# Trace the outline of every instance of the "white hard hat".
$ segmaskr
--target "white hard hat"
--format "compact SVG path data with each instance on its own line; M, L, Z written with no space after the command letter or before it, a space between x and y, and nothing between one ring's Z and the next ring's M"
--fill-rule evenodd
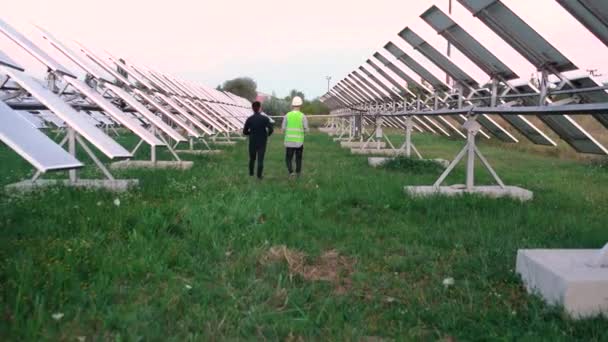
M292 106L294 107L298 107L303 105L303 101L301 97L297 96L295 96L292 101Z

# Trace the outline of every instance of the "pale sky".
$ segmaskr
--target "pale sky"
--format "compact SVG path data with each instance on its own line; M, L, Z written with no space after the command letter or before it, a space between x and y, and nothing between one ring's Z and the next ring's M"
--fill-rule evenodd
M260 91L285 96L293 87L302 90L309 98L321 95L328 89L325 76L330 75L336 80L342 79L390 40L394 42L441 78L446 77L396 35L407 25L437 48L444 51L447 42L418 17L434 3L447 13L447 0L304 1L298 2L271 0L245 1L223 1L178 0L166 1L123 0L20 0L3 3L0 17L69 66L40 36L31 24L43 26L64 42L79 41L92 48L128 58L131 62L145 64L182 78L214 87L227 79L248 75L256 80ZM508 6L559 49L581 69L597 69L608 75L608 49L553 0L502 0ZM522 77L529 78L535 69L454 0L453 18ZM44 68L0 33L0 49L21 63L34 75L40 75ZM487 80L483 73L457 53L453 59L466 71L483 83Z

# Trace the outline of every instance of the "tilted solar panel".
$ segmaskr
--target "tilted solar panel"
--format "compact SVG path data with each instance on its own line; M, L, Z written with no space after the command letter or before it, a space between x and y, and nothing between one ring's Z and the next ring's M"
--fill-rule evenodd
M55 94L40 85L37 81L26 75L16 70L0 66L0 70L7 74L24 89L43 104L87 140L90 142L109 158L128 158L133 156L128 151L109 137L101 130L93 125L85 118L83 113L79 113Z
M567 10L580 22L606 45L608 46L608 1L604 0L555 0Z
M425 21L447 40L452 44L487 74L492 77L499 77L503 80L511 80L520 77L480 43L447 15L435 6L433 6L420 16Z
M78 91L84 95L94 103L99 106L102 110L128 129L151 146L164 146L165 144L140 124L139 120L137 120L123 112L114 105L95 90L91 89L88 85L81 81L76 79L66 79L66 81Z
M567 72L578 68L566 57L511 10L499 0L457 0L467 9L516 50L532 64L540 70L549 67L557 72Z
M398 35L410 44L413 48L417 50L453 79L466 87L477 88L479 87L478 82L460 68L447 57L440 52L423 39L412 30L406 26Z
M0 31L10 39L25 50L40 62L54 71L58 73L72 77L75 77L69 70L58 62L20 33L8 24L0 19Z
M4 102L0 101L0 140L26 160L38 170L44 172L55 170L70 169L82 167L83 164L40 131L32 126L29 122L8 106Z

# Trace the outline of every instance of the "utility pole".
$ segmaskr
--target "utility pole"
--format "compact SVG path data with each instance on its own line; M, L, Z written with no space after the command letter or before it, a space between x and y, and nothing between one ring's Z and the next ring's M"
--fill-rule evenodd
M330 89L330 84L332 77L330 76L326 76L325 79L326 79L328 84L328 88L327 92L329 93Z

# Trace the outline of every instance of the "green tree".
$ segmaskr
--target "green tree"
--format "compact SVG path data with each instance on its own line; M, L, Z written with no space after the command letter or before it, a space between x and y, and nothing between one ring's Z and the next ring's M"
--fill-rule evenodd
M246 77L241 77L226 81L225 81L221 90L229 92L247 99L248 100L254 102L257 96L257 84L252 78Z
M269 115L274 116L280 116L285 115L289 111L290 107L290 103L289 103L283 99L277 98L274 92L273 92L272 96L263 103L263 112Z

